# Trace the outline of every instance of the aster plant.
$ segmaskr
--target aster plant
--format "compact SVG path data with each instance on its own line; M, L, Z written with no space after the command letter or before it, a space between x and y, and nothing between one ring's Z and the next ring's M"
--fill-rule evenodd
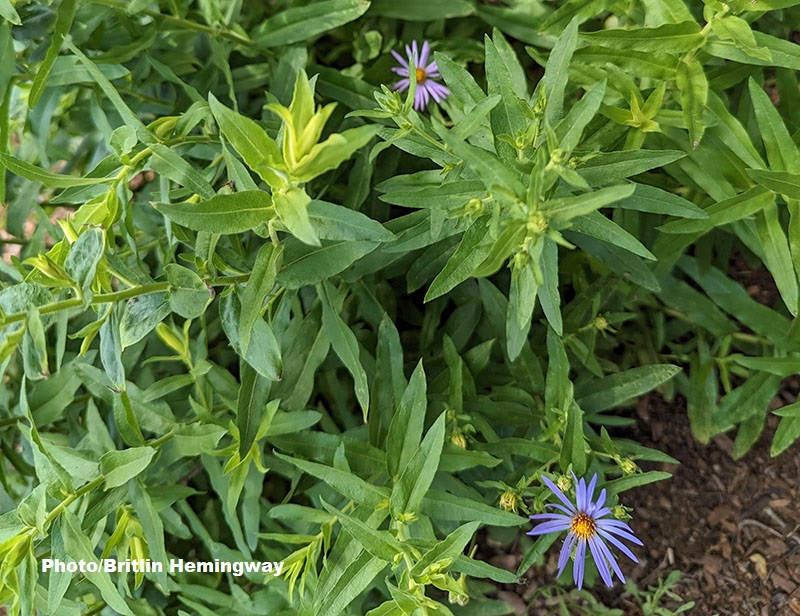
M402 93L410 87L410 65L414 67L416 83L416 89L414 99L414 110L421 111L427 107L432 98L437 104L446 99L450 92L448 88L433 79L441 77L435 61L429 62L430 54L430 46L428 41L424 41L420 50L417 41L413 41L410 45L405 45L406 57L404 57L392 49L392 54L401 65L396 67L391 70L403 78L396 82L392 88Z
M569 530L561 550L558 562L558 576L561 575L574 549L573 579L578 589L582 589L588 545L590 554L605 584L609 587L613 586L613 573L624 583L625 579L613 553L606 542L617 548L634 562L638 562L637 558L618 538L625 539L641 546L642 542L634 536L629 525L619 520L607 517L611 515L611 509L605 506L606 490L602 489L596 500L593 500L597 479L596 473L587 486L584 478L577 480L575 504L547 477L542 476L542 481L563 504L548 504L564 513L545 513L529 516L533 520L543 520L527 534L534 536Z

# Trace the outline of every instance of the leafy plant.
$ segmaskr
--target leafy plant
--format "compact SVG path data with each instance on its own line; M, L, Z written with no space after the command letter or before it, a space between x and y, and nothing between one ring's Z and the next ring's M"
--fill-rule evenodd
M228 614L504 614L511 608L493 597L496 583L510 584L541 560L554 538L528 539L526 513L540 513L548 496L538 478L597 475L617 518L626 518L621 493L670 476L638 466L675 460L624 437L633 400L655 390L668 399L685 396L693 432L700 441L736 428L735 455L743 455L759 437L782 379L797 372L800 168L799 46L790 39L800 10L789 0L623 3L339 0L244 3L221 0L0 2L0 156L5 248L19 248L0 262L0 598L13 613ZM282 573L43 571L42 561L112 559L283 563ZM429 40L447 99L421 112L414 98L433 64L409 72L408 93L391 90L392 51L423 37ZM733 260L768 271L778 289L773 302L757 302L729 268ZM781 454L800 436L800 415L792 404L782 409L771 452ZM524 556L515 573L487 564L487 546L509 546L517 536Z

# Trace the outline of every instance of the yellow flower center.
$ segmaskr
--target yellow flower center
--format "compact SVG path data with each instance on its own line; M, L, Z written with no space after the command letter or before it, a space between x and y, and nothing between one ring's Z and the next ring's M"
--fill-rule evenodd
M425 82L427 78L427 74L425 70L422 68L416 68L416 81L419 85L420 84Z
M595 534L596 525L593 519L585 513L580 512L576 514L571 523L571 530L582 540L587 540Z

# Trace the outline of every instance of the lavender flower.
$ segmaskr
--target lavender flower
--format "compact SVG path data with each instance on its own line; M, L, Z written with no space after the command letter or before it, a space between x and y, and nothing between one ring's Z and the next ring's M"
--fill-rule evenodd
M423 42L421 53L416 40L410 45L405 46L407 58L403 58L400 54L392 49L392 53L401 66L392 68L392 71L404 78L394 84L393 89L402 92L410 87L409 64L412 60L415 68L416 83L417 83L414 102L414 108L418 111L425 109L432 98L438 103L446 99L450 92L445 86L432 79L441 77L435 61L428 63L430 52L430 47L428 41Z
M552 481L542 475L542 480L564 505L548 504L564 513L546 513L530 516L532 520L545 520L528 533L528 535L540 535L569 530L560 553L558 563L558 577L562 573L576 544L574 559L573 576L576 585L580 590L583 582L587 545L603 581L609 587L613 586L612 570L624 584L625 579L613 554L605 542L610 543L635 562L639 562L634 555L617 537L625 539L641 546L642 542L634 536L631 528L622 521L605 517L611 515L611 510L605 506L606 490L601 491L596 501L592 501L597 479L596 473L592 478L587 489L585 481L582 477L576 487L576 504L572 503Z

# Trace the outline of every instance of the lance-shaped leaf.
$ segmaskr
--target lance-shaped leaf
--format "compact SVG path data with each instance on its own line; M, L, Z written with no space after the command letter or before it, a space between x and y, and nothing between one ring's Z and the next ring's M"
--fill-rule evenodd
M459 557L480 526L480 522L470 522L458 528L452 532L443 540L439 542L427 551L423 555L414 565L410 572L413 577L421 576L433 565L440 564L447 568ZM437 566L437 572L441 571Z
M322 501L323 506L328 512L337 517L346 531L372 555L385 561L392 562L395 556L405 551L404 545L389 532L375 529L357 518L348 515Z
M336 168L349 158L358 150L367 144L373 138L380 128L378 125L366 125L347 130L342 133L335 133L323 142L313 146L308 153L291 171L292 178L298 181L306 182L328 171Z
M616 407L634 398L650 391L659 385L667 381L681 371L680 367L667 364L655 364L631 369L610 375L598 380L587 381L576 388L575 396L581 408L589 412L599 412Z
M218 195L204 202L160 203L153 204L155 208L175 223L193 230L224 234L242 233L267 222L275 216L275 212L270 195L262 191L254 190Z
M399 480L394 484L391 496L391 507L395 516L404 513L416 513L425 495L429 489L439 465L441 453L444 443L446 413L442 413L428 431L419 448L403 469Z
M258 33L254 38L255 47L260 49L284 46L313 38L329 30L336 28L356 19L366 12L371 4L365 0L325 0L304 6L289 8L264 21L258 29Z
M427 404L426 393L427 389L425 375L421 360L417 365L395 411L390 424L386 441L387 461L389 472L392 477L397 477L419 447L422 436Z
M794 200L800 200L800 173L793 173L782 171L775 171L755 169L748 169L746 173L760 185L777 194L779 194Z
M607 152L600 153L585 162L578 170L590 185L594 186L605 185L673 162L686 156L685 152L673 150L633 150L629 151Z
M676 83L681 95L681 104L683 112L683 116L692 146L697 148L705 131L705 125L702 116L708 102L709 85L702 64L694 58L688 62L679 63L676 74Z
M569 78L569 69L572 57L577 45L578 35L578 18L574 17L560 35L549 56L542 81L546 103L545 112L545 118L551 126L556 124L563 116L564 101L566 89Z
M565 223L576 217L582 216L601 208L631 196L636 188L635 184L623 184L612 186L588 193L570 197L558 198L549 200L544 203L543 209L548 212L552 221L561 224Z
M706 38L701 32L699 24L693 20L675 24L666 24L651 28L634 28L630 29L616 28L600 30L580 35L591 43L624 50L630 49L647 52L657 52L667 50L672 53L681 53L690 51L698 48L704 44Z
M277 457L295 466L304 472L326 483L337 492L359 504L371 509L376 509L381 505L385 505L390 495L388 488L374 485L365 481L352 473L324 465L295 458L274 452Z
M256 318L250 330L242 330L240 325L241 317L241 305L237 292L231 292L221 295L220 300L220 315L223 328L231 346L238 355L243 358L262 376L271 381L280 381L283 368L280 346L270 325L262 318ZM241 333L249 337L249 341L242 342Z
M40 182L48 188L64 188L93 185L113 182L115 178L75 177L50 173L45 171L39 167L4 153L0 151L0 164L12 173L19 176L32 181Z
M759 133L765 147L770 167L772 171L800 171L800 153L779 113L765 91L751 78L748 83L748 88L759 129Z
M325 334L330 340L334 351L341 360L354 379L355 394L362 411L365 422L366 421L369 408L369 389L366 373L359 357L359 345L356 336L339 315L332 297L333 290L330 284L326 281L318 288L323 308L322 323Z
M275 210L281 221L292 235L303 242L313 246L320 246L320 241L316 231L310 221L308 211L308 205L312 201L304 190L295 186L286 190L276 191L273 196Z
M222 133L248 166L273 188L277 188L285 183L285 179L279 171L283 167L281 155L278 145L259 124L249 118L229 109L220 103L213 94L209 94L209 105Z
M458 247L442 270L433 281L426 294L424 300L427 302L443 295L471 276L474 269L480 265L489 253L492 246L489 230L490 217L484 216L476 221L466 230Z
M241 383L237 403L237 426L239 430L239 456L241 460L245 459L255 441L258 430L266 411L267 405L269 401L270 381L263 377L246 361L242 361L240 365Z
M58 8L57 15L48 50L37 72L31 87L28 99L28 105L31 110L36 106L48 82L48 78L60 51L65 36L69 34L76 12L77 0L62 0Z

